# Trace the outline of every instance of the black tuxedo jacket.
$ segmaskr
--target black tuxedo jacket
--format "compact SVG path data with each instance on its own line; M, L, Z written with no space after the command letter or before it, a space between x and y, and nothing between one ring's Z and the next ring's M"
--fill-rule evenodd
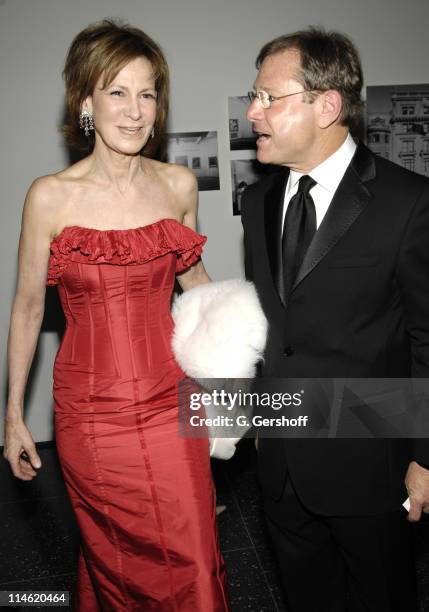
M242 220L244 231L246 277L254 282L270 327L262 373L266 377L291 377L388 378L429 377L429 180L375 155L360 143L301 266L286 306L282 302L276 289L280 257L282 204L289 171L285 170L266 177L246 190L242 199ZM428 440L360 439L266 439L259 440L259 465L262 488L273 497L280 497L288 473L298 495L308 508L326 515L374 514L398 509L407 496L403 482L408 463L413 459L429 465L429 444Z

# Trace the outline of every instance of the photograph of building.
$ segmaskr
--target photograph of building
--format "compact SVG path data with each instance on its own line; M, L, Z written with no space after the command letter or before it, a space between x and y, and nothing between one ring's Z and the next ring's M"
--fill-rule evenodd
M403 85L371 86L367 87L367 145L376 153L412 171L429 177L429 84L418 84L416 85Z
M217 132L211 131L209 132L188 132L172 133L168 134L167 151L166 162L184 165L191 169L197 177L199 191L203 191L220 190L218 159L218 145Z
M246 112L249 105L249 100L247 96L236 96L228 98L229 123L230 145L230 150L256 149L256 137L252 130L252 123L246 119Z

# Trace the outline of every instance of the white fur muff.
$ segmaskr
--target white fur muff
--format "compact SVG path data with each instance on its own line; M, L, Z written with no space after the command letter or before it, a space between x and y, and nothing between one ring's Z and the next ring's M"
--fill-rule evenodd
M172 346L176 359L186 374L194 379L248 379L254 377L257 363L262 359L268 330L268 325L253 284L241 279L231 279L224 281L213 282L200 285L180 295L174 302L172 312L175 324ZM210 442L211 446L211 456L224 459L230 458L235 453L235 446L240 438L212 438Z

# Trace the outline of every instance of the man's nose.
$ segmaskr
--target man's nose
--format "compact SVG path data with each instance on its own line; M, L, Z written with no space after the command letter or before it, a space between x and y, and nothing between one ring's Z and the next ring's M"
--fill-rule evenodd
M248 121L253 122L262 118L263 116L263 108L260 100L256 97L250 104L247 109L246 113L246 117Z

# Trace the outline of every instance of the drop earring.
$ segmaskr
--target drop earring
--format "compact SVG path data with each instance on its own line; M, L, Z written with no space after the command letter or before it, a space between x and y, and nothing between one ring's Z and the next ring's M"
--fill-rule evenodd
M86 138L90 136L90 131L94 131L94 127L93 118L92 114L86 109L82 109L82 110L79 117L79 122L80 128L84 130Z
M155 132L153 127L151 133L151 138L153 139L155 135Z

